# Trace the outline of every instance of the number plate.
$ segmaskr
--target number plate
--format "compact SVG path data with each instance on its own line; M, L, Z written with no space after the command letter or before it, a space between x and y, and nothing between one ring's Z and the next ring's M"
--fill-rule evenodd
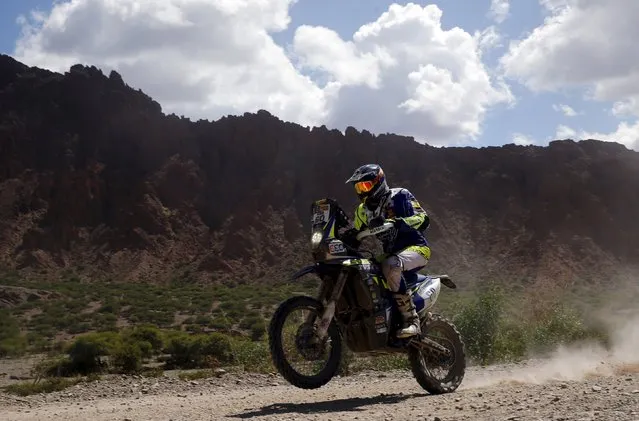
M346 250L345 246L340 242L337 241L329 243L329 253L331 254L335 254L345 252Z
M323 224L327 223L329 218L330 212L330 206L328 205L319 205L313 215L312 220L312 224Z

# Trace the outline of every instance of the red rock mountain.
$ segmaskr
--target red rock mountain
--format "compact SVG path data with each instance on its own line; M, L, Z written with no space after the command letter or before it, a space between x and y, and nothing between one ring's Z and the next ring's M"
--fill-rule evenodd
M95 67L74 66L64 75L26 66L6 56L0 56L0 263L6 268L47 273L69 267L91 276L117 279L163 281L178 276L229 282L277 282L308 261L308 211L312 199L333 196L350 212L356 204L353 192L344 182L356 166L376 161L382 164L392 185L407 187L416 195L433 218L428 236L433 248L432 270L445 271L470 284L478 279L501 278L530 283L543 279L564 283L591 282L630 271L639 261L639 154L620 145L597 141L554 141L547 147L509 145L483 148L434 148L394 134L376 136L350 128L344 134L324 127L310 129L282 121L264 111L213 121L196 121L163 114L159 104L139 90L131 89L115 71L107 77Z

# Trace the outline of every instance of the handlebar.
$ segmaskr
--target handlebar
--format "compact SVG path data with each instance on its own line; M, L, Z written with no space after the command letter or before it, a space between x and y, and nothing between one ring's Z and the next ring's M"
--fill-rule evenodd
M394 223L388 222L382 225L364 230L358 234L357 233L356 239L359 241L367 237L379 234L388 230L394 227Z

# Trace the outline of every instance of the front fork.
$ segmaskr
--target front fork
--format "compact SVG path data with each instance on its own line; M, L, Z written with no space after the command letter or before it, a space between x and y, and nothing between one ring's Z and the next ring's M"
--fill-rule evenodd
M323 342L327 335L328 328L335 314L336 304L340 297L348 277L348 270L342 270L338 276L330 297L326 303L325 301L325 287L326 283L323 282L318 299L321 300L324 306L324 310L316 329L316 336L320 342ZM312 323L315 316L314 314L310 314L306 321Z

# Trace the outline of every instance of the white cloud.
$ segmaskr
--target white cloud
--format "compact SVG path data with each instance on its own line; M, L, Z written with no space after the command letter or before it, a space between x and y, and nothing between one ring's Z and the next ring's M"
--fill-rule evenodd
M527 135L520 133L514 133L512 137L512 140L514 144L519 145L523 145L523 146L535 144L535 140L531 137Z
M511 43L509 51L500 61L506 76L518 79L532 90L558 90L566 87L590 87L592 97L598 100L615 101L639 95L639 44L635 41L639 34L636 18L639 14L639 0L540 0L550 13L543 24L535 29L523 40Z
M194 117L215 118L225 114L268 109L284 118L307 124L317 123L325 117L325 93L295 69L281 47L276 44L267 32L284 30L289 23L288 9L293 0L146 0L74 0L55 3L51 12L31 21L16 45L15 58L27 63L61 71L78 62L95 65L104 69L118 69L129 84L142 89L161 102L166 110Z
M492 49L497 48L502 46L502 36L494 25L491 25L483 30L475 32L474 36L477 41L479 45L480 51L484 52L483 51Z
M556 12L566 7L574 5L576 3L575 0L539 0L539 2L547 11L552 12Z
M509 0L491 0L490 10L488 15L498 23L502 23L509 15L510 4Z
M304 66L327 73L335 96L330 105L330 124L339 127L350 125L378 132L386 131L410 134L434 144L457 143L475 138L481 133L481 123L488 107L501 103L513 102L513 97L504 82L492 80L481 60L481 48L479 39L457 27L445 32L441 26L442 11L435 5L421 6L414 4L403 6L394 4L375 21L362 26L353 36L352 40L341 40L337 34L325 28L304 26L297 29L294 39L294 49Z
M639 150L639 122L633 123L621 122L615 131L609 133L597 132L593 132L582 130L576 130L570 127L563 125L558 125L555 136L558 139L571 139L575 140L594 139L604 141L620 143L624 145L630 149Z
M499 61L505 76L517 79L534 91L562 91L568 89L586 89L586 99L613 102L611 113L618 117L639 117L639 44L635 41L639 36L639 28L636 24L636 18L639 14L639 0L540 0L548 15L543 24L535 29L524 39L511 43L509 50ZM622 121L613 133L590 132L559 126L558 133L573 135L564 137L592 138L622 143L631 148L639 148L637 137L639 129L639 120L635 123Z
M23 20L23 33L16 46L15 57L25 63L61 71L76 63L93 64L105 70L117 69L129 84L142 89L161 103L166 110L191 117L214 119L226 114L237 114L264 108L284 119L307 125L325 124L342 129L349 125L377 132L395 132L411 135L435 144L457 143L475 139L481 132L481 125L487 109L501 103L513 103L513 96L503 81L493 79L481 61L481 50L492 43L488 32L482 37L475 37L459 28L443 30L441 24L442 11L436 6L393 5L375 21L362 26L350 40L343 40L334 31L320 27L302 26L296 29L291 55L273 41L270 33L285 30L290 23L289 9L293 0L67 0L55 3L51 11Z
M611 110L611 114L618 117L639 116L639 97L634 97L624 100L615 102Z
M615 131L610 133L591 132L581 131L579 134L580 139L596 139L605 141L616 142L624 145L630 149L639 150L639 121L635 122L636 123L621 122Z
M559 125L557 128L556 133L555 135L556 139L573 139L577 136L577 132L573 129L565 125Z
M572 117L577 116L578 114L573 108L565 104L553 104L553 109L556 111L561 112L565 115L563 116Z

